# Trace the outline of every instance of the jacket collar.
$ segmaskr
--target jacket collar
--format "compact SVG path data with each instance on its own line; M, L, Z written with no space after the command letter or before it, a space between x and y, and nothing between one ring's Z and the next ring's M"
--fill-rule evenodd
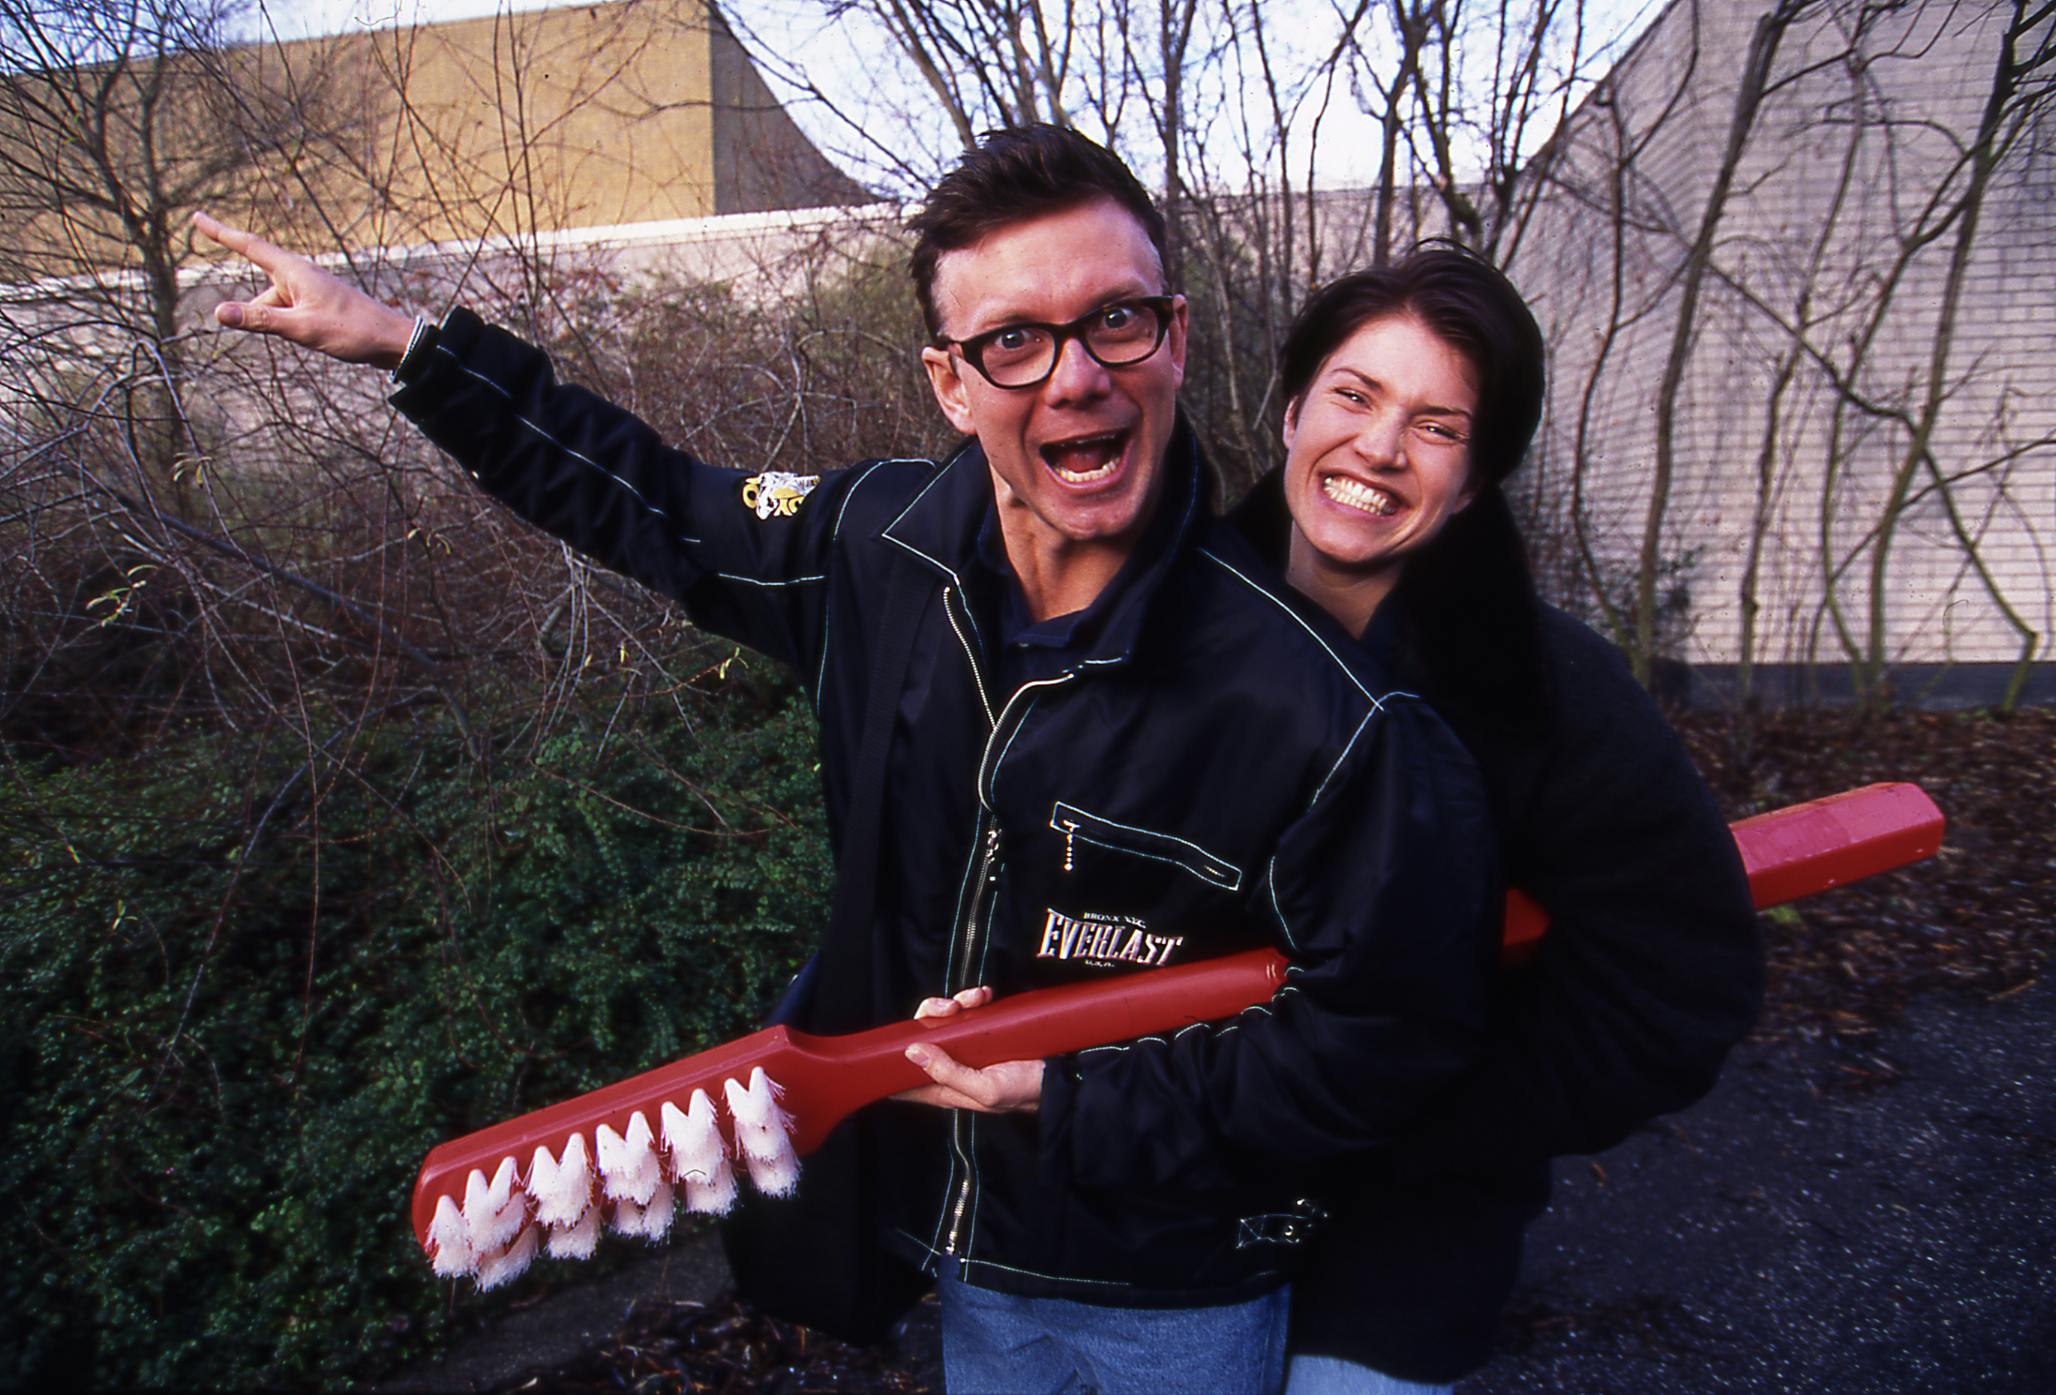
M1140 636L1146 613L1177 555L1193 540L1200 511L1203 467L1197 441L1181 411L1167 448L1166 475L1157 508L1134 551L1109 585L1109 591L1088 610L1076 635L1081 666L1115 663L1128 658ZM967 578L976 575L977 533L993 502L990 468L975 438L960 446L909 504L882 532L882 536L963 590Z

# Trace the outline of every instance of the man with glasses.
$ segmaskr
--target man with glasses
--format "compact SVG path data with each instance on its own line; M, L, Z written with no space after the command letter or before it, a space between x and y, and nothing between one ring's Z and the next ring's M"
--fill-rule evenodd
M1162 216L1121 161L1075 133L1042 126L992 135L936 187L914 222L913 281L933 339L921 355L943 415L969 439L944 463L887 459L816 475L742 478L668 450L645 424L580 389L556 384L545 356L458 308L432 329L259 240L204 219L200 226L271 273L271 290L216 312L223 322L396 370L395 405L514 509L598 558L683 601L695 621L793 665L821 714L823 783L840 862L834 911L796 1025L822 1032L975 1009L993 995L1139 973L1269 943L1293 960L1284 988L1234 1021L1056 1058L967 1070L933 1049L911 1048L935 1084L856 1120L837 1177L863 1233L939 1283L950 1390L1269 1391L1281 1379L1287 1275L1323 1213L1304 1183L1309 1163L1383 1141L1471 1059L1496 929L1490 836L1475 770L1441 724L1295 605L1203 506L1203 463L1175 405L1185 366L1189 309L1164 282ZM733 1247L744 1284L803 1316L836 1320L793 1286L818 1277L856 1306L890 1288L882 1276L850 1279L824 1236L796 1236L783 1280L754 1244ZM830 1185L810 1160L800 1201Z

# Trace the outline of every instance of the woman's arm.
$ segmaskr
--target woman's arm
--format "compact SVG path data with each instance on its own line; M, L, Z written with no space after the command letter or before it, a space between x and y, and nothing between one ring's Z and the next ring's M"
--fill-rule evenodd
M1603 1150L1658 1115L1687 1106L1711 1088L1728 1050L1746 1034L1759 1012L1764 966L1755 917L1735 841L1680 740L1610 644L1564 616L1545 615L1544 642L1556 692L1549 728L1510 751L1478 741L1513 881L1540 901L1551 921L1534 963L1503 980L1488 1055L1395 1150L1395 1162L1421 1177Z

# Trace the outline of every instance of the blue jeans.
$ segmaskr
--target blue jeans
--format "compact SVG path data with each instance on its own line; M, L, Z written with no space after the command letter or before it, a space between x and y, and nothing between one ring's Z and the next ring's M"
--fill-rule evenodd
M1158 1309L1107 1307L1054 1298L1025 1297L966 1285L945 1272L938 1280L945 1384L948 1395L1231 1395L1276 1395L1282 1382L1289 1290L1282 1288L1249 1302L1202 1308Z
M1416 1383L1385 1375L1371 1368L1338 1358L1313 1355L1302 1355L1291 1358L1283 1395L1451 1395L1453 1386Z

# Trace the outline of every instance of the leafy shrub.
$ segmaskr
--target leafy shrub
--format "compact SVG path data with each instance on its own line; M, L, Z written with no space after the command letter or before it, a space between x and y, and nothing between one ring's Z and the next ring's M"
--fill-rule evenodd
M0 1383L206 1387L322 1383L373 1373L448 1336L454 1322L410 1235L404 1207L420 1157L437 1141L659 1063L744 1030L822 924L831 865L819 821L812 720L795 693L739 665L684 715L654 702L563 723L527 750L475 762L446 709L422 704L360 726L356 712L312 718L333 739L289 746L231 732L197 732L147 758L64 768L13 760L0 776L0 826L9 830L0 888L10 907L0 948L0 1063L4 1061L6 1168L0 1203L16 1237L0 1267ZM506 1301L496 1296L457 1309L474 1315Z

